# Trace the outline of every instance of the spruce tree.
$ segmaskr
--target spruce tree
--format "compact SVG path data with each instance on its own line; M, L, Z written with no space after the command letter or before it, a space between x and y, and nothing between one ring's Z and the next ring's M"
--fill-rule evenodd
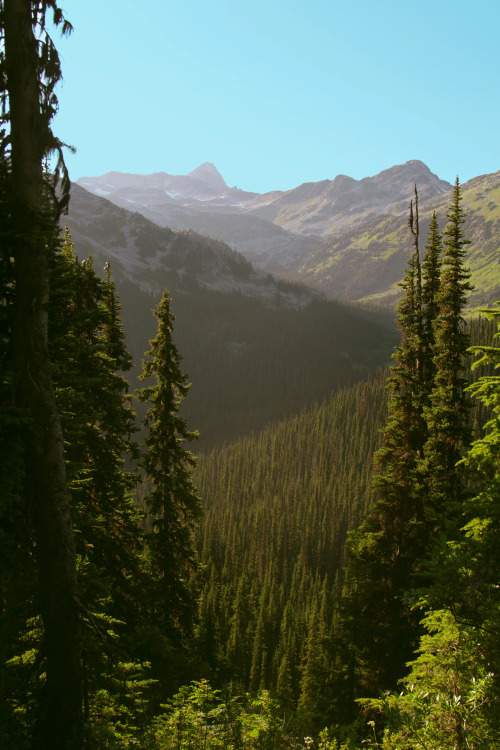
M419 527L422 521L423 503L417 489L417 468L428 433L421 408L426 395L422 371L425 359L422 277L419 249L418 197L415 189L415 202L410 204L409 227L413 237L413 250L402 285L403 294L398 307L398 323L401 329L401 341L393 356L395 363L388 379L390 397L388 421L384 432L383 445L374 458L376 472L373 483L374 503L360 529L351 534L348 541L348 579L351 589L344 611L344 618L357 620L356 630L358 641L353 647L363 665L361 669L363 689L375 695L379 689L395 688L411 655L417 632L415 617L408 610L403 597L411 585L415 562L422 550Z
M185 444L197 438L198 433L189 430L185 420L179 416L179 408L189 389L187 375L181 372L181 358L172 338L174 317L170 311L170 299L166 291L154 313L158 321L158 334L151 340L141 377L144 382L152 378L154 382L138 391L138 399L148 405L143 425L148 429L141 465L146 483L146 505L152 529L147 537L151 570L156 580L154 613L166 636L175 643L184 634L190 632L193 614L193 607L187 583L189 573L197 566L193 545L193 532L201 513L201 504L190 474L197 461Z
M429 435L425 446L422 466L427 490L425 510L427 521L433 531L441 530L445 535L452 532L444 530L448 522L457 513L462 493L462 481L455 467L463 451L470 443L469 411L470 405L465 391L467 384L464 370L466 353L469 341L462 314L467 301L467 292L472 288L469 282L469 272L463 265L466 245L470 242L464 238L463 225L466 217L460 203L462 199L457 178L453 191L452 201L447 215L448 224L443 234L443 259L440 288L435 298L439 313L434 321L432 332L434 340L432 348L434 375L433 387L425 414Z

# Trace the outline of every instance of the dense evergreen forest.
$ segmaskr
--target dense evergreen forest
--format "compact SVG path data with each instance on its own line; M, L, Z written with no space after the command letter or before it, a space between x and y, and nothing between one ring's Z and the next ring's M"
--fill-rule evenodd
M331 396L232 444L222 444L195 459L196 435L179 409L189 396L189 380L174 339L175 321L167 289L154 311L155 335L151 338L135 396L126 377L132 371L112 269L99 279L91 258L81 260L68 232L61 233L59 221L70 196L60 143L50 128L58 103L53 90L61 76L59 57L48 31L49 19L66 34L72 29L54 0L5 0L0 3L0 94L2 102L0 165L0 462L0 743L8 750L142 747L148 750L242 749L353 750L366 746L394 750L484 750L500 746L499 685L500 606L498 572L500 420L499 308L466 325L463 316L470 285L466 265L466 223L457 179L444 230L434 217L422 250L416 189L410 207L408 264L397 314L401 337L389 371L339 380ZM48 155L60 156L53 172L45 168ZM143 405L141 420L134 415L135 404Z

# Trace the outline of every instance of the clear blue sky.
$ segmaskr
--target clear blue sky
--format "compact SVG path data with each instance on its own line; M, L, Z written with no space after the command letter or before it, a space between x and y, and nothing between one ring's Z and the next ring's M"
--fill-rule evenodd
M420 159L443 179L453 181L458 173L462 183L475 176L500 169L500 2L496 0L377 0L251 0L62 0L61 4L75 29L70 39L56 41L63 61L64 84L59 90L60 110L53 127L58 136L78 149L76 156L66 157L72 179L111 171L186 174L204 161L214 162L228 184L259 192L286 188L343 174L359 179L410 159Z

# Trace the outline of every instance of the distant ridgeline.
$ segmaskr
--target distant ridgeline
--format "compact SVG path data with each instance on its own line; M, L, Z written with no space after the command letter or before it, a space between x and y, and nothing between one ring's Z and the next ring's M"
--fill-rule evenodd
M439 226L444 227L452 186L434 174L419 160L410 160L404 164L391 167L376 175L358 180L340 174L335 179L306 183L288 191L275 191L261 195L227 187L214 165L204 165L187 176L173 176L162 173L150 175L127 175L114 172L100 177L82 178L74 190L83 193L80 186L128 210L138 211L157 225L178 231L188 229L222 240L264 271L306 283L335 298L353 301L371 301L394 306L401 293L398 282L403 278L408 252L407 211L414 184L418 185L422 236L426 236L432 213L436 212ZM466 236L471 240L466 261L475 290L470 294L469 309L491 304L500 296L500 270L498 264L498 248L500 244L500 172L475 177L462 186L463 203L467 216Z

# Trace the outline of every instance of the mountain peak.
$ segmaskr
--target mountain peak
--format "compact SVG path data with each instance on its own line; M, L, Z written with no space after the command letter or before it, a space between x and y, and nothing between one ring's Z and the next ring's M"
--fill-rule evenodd
M187 176L198 180L204 183L219 193L227 191L228 187L216 167L211 163L205 162L190 172Z

